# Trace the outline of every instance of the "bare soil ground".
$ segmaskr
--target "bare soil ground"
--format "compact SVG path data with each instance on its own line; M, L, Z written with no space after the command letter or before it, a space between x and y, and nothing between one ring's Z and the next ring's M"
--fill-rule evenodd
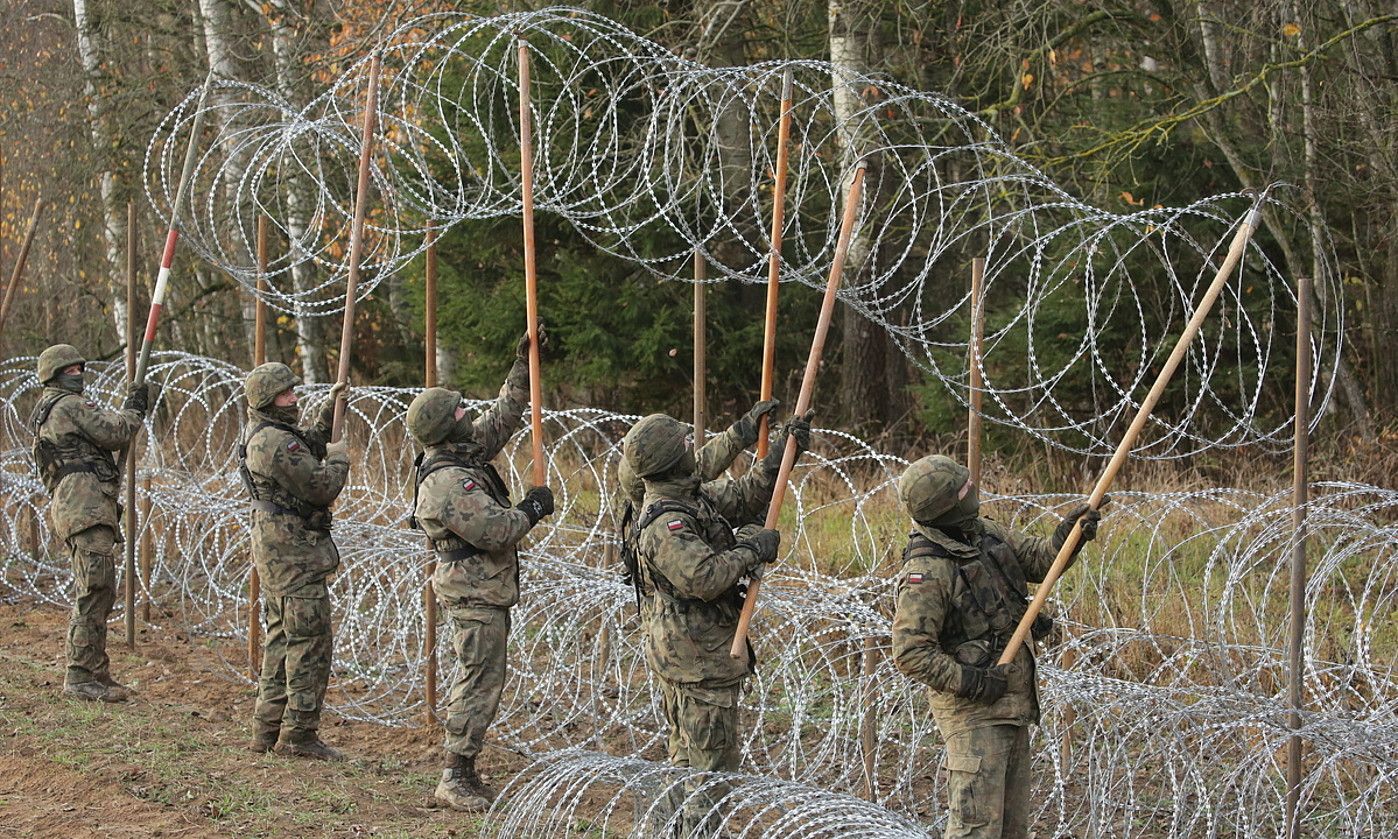
M233 680L209 642L177 634L158 636L139 630L135 651L127 648L117 627L108 640L114 675L135 692L126 704L87 703L62 697L62 647L68 615L59 608L0 603L0 837L256 837L304 836L475 837L483 826L476 817L436 807L432 795L439 768L440 730L391 728L326 716L321 737L345 752L349 760L335 764L247 752L254 690ZM482 773L498 785L523 767L525 759L489 745L481 760ZM230 644L225 656L240 654Z

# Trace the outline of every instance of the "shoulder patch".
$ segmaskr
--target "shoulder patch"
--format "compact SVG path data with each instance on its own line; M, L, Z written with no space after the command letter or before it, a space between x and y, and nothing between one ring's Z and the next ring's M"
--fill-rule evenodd
M918 584L924 582L924 574L917 572L907 574L907 582L910 584Z
M97 408L94 402L90 400L84 400L85 406L89 408Z
M469 492L477 489L479 485L473 479L465 479L462 484L464 490Z
M668 521L667 528L670 532L680 531L685 526L683 521L679 519Z
M295 453L300 451L302 447L299 441L293 439L287 443L286 447L287 451Z

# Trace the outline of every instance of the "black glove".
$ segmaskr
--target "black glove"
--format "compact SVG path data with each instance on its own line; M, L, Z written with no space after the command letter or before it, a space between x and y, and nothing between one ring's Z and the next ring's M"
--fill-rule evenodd
M1104 496L1099 509L1089 509L1088 504L1081 504L1076 507L1065 516L1055 530L1052 543L1055 550L1059 550L1068 539L1076 522L1082 518L1081 536L1073 552L1073 557L1077 556L1086 543L1095 539L1099 522L1101 518L1100 507L1104 507L1110 500L1110 496Z
M528 332L527 330L517 343L516 352L518 358L527 359L530 345L530 341ZM548 336L543 322L541 320L538 324L539 346L541 358L549 343Z
M530 489L516 507L525 513L529 520L531 527L538 523L542 518L554 512L554 502L552 490L545 486L538 486Z
M757 441L760 421L763 416L769 416L769 426L771 422L770 416L780 405L779 400L769 399L757 402L745 415L734 422L732 428L745 445L751 445Z
M988 668L971 667L963 665L961 672L961 682L955 693L959 697L988 705L993 704L1006 694L1008 686L1008 674L1006 665L998 665Z
M150 392L144 384L133 383L128 390L128 394L123 405L123 410L134 410L144 418L148 412L150 401Z
M770 529L754 528L744 528L740 535L746 532L737 544L741 547L747 547L753 551L759 564L774 562L777 558L777 552L780 541L780 535L778 531Z
M796 442L796 452L798 459L800 454L809 449L811 427L810 422L815 410L811 409L801 416L792 416L781 426L777 444L770 447L762 465L773 476L779 472L788 438L794 438Z

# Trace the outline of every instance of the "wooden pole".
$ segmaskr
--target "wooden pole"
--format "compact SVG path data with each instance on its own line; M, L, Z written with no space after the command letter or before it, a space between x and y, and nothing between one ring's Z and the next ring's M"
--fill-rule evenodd
M1089 509L1098 509L1168 384L1239 261L1253 233L1260 223L1260 197L1238 228L1225 258L1145 399L1088 499ZM1033 622L1041 610L1053 586L1073 556L1081 537L1081 519L1070 532L1015 630L999 660L999 664L1010 664L1029 634Z
M438 642L437 607L433 579L436 567L435 557L429 560L423 595L423 602L425 618L425 633L423 643L425 694L424 722L430 726L435 723L438 700L437 694L438 664L436 653ZM437 279L436 232L434 228L427 231L425 294L425 387L436 387L438 375L436 351L437 327Z
M538 300L533 211L533 186L532 121L530 106L530 67L527 41L521 39L518 46L519 66L519 107L520 127L524 258L525 266L527 325L530 342L529 351L533 484L542 487L547 480L547 468L544 458L542 418L542 394L538 328Z
M35 203L25 235L8 283L3 299L0 303L0 345L3 345L4 325L8 318L27 259L37 227L38 220L44 205L43 198L38 198Z
M873 681L875 673L875 658L877 650L874 636L866 636L863 641L862 653L863 701L860 736L865 778L865 799L871 801L875 801L878 793L875 771L876 756L875 719L881 709L874 707L874 696Z
M706 336L707 304L706 261L697 247L694 252L694 266L693 361L693 419L695 448L702 446L706 438L706 405L707 349Z
M265 214L258 217L256 248L257 252L258 275L256 286L253 363L255 367L266 363L266 304L263 296L267 289L266 274L269 261L267 219ZM250 676L255 680L259 677L262 641L262 624L260 606L260 575L254 562L250 570L248 594L248 605L247 666Z
M352 353L354 319L363 245L363 229L369 201L370 167L374 144L379 83L381 70L381 54L375 53L370 64L361 140L361 150L355 195L354 213L350 234L349 264L336 383L346 384L349 378ZM345 393L341 393L335 401L330 439L335 443L342 438L346 405Z
M142 531L140 545L141 578L144 584L145 595L142 599L142 621L150 623L152 592L151 574L153 565L153 536L151 486L151 478L149 473L142 479L144 495L141 501L141 518L145 525Z
M1312 374L1311 335L1311 278L1299 278L1297 293L1297 317L1293 478L1293 540L1290 565L1290 628L1288 665L1289 727L1295 732L1299 732L1304 701L1304 636L1306 621L1307 558L1306 553L1308 492L1309 396ZM1303 742L1299 733L1293 733L1288 740L1287 754L1286 835L1289 839L1300 839L1299 805L1302 767Z
M801 416L810 408L816 378L830 325L861 197L866 164L861 160L854 172L846 198L839 235L796 406L792 416ZM764 526L769 529L775 528L784 499L788 480L797 456L795 438L788 437L781 464L774 487ZM730 650L730 656L740 659L746 657L746 640L760 587L760 581L754 579L749 585Z
M983 287L985 260L982 256L972 259L971 299L972 325L969 350L969 381L970 385L968 423L967 466L973 482L979 485L981 478L982 440L982 426L981 413L983 402L982 356L983 352L984 317Z
M773 208L770 235L771 250L770 254L764 326L764 339L760 394L760 400L772 399L774 388L774 374L782 237L784 222L784 205L787 182L788 154L792 110L793 72L789 67L784 74L778 135L778 144L773 195ZM764 414L759 423L757 453L759 459L767 454L769 432L768 415Z
M136 545L139 532L140 519L136 501L136 474L135 439L132 440L130 454L125 463L125 484L124 607L124 621L126 642L129 648L135 648ZM126 309L127 316L126 333L126 370L129 382L135 382L136 303L137 245L136 212L134 202L128 201L127 224Z

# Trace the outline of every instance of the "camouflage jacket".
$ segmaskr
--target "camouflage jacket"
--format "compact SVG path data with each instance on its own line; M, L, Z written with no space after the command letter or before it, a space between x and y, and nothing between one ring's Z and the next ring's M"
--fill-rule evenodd
M424 453L424 463L444 454L458 456L465 465L444 467L429 473L418 488L415 515L418 525L441 552L470 545L482 552L464 559L438 563L433 577L435 593L442 603L451 606L509 608L519 600L519 564L517 545L531 527L526 513L511 506L506 487L490 463L520 426L529 397L527 360L517 358L495 402L473 422L473 441L467 444L431 446Z
M334 403L327 403L314 426L293 428L277 424L260 427L246 441L246 465L259 500L283 508L276 512L254 506L252 514L252 553L263 585L270 596L327 597L326 578L339 567L339 554L330 533L328 509L342 491L348 475L349 458L342 454L325 456L325 445L329 438ZM249 410L251 429L272 418L258 411ZM308 511L317 511L318 517L307 518Z
M739 582L758 559L752 548L735 546L733 528L760 521L771 495L776 476L757 466L739 479L714 480L700 485L697 477L674 481L647 481L641 516L656 503L685 504L694 511L665 511L641 530L637 542L647 660L654 674L672 683L714 688L735 685L752 672L751 654L746 661L735 660L729 655L744 594Z
M990 705L956 697L963 661L957 658L958 647L963 649L963 660L978 648L992 659L984 664L993 665L1024 611L1025 582L1041 582L1056 556L1051 539L1026 535L981 518L981 533L975 546L966 545L933 528L917 525L917 532L933 542L947 556L925 556L906 559L897 581L895 614L892 629L893 656L898 670L932 688L932 713L943 736L988 725L1038 723L1039 709L1032 642L1020 646L1004 697ZM1008 580L1016 581L1018 601L1005 605L1001 593L1009 590Z
M120 478L111 452L128 446L143 423L140 414L133 410L112 411L100 408L83 396L55 387L45 387L30 423L34 433L56 449L64 463L89 467L92 471L75 472L62 478L53 489L49 510L54 533L62 542L91 527L106 526L118 532L121 509L118 501Z

